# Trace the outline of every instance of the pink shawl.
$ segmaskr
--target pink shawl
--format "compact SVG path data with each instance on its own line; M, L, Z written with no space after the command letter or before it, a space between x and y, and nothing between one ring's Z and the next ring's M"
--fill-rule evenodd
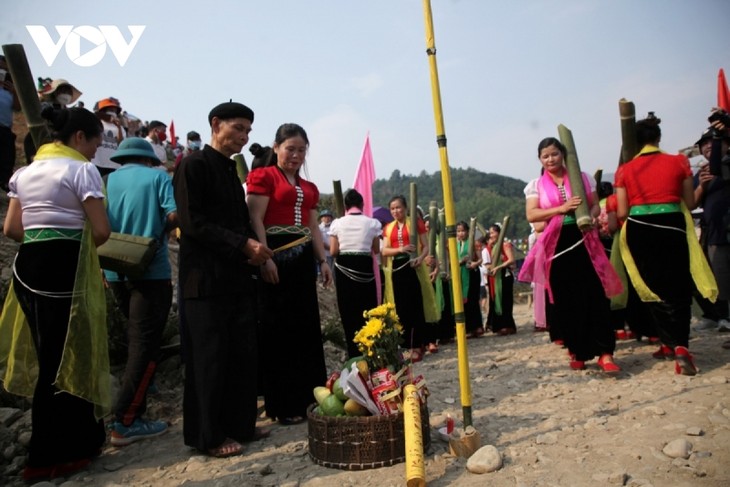
M550 282L550 271L564 217L564 215L558 215L551 218L542 234L526 257L518 277L521 282L534 282L543 286L547 290L550 302L554 302ZM622 286L619 278L607 257L596 228L592 228L585 233L583 241L596 272L601 282L606 296L610 298L622 292ZM563 203L557 186L546 171L538 181L539 208L550 208L558 206ZM592 203L592 195L587 173L581 173L588 200L589 207ZM569 178L564 177L566 197L570 198L572 194Z

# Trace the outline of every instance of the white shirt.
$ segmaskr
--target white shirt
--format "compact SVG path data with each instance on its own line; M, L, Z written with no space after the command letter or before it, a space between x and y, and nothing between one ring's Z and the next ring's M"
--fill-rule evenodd
M161 162L163 166L167 164L167 153L164 146L161 144L152 140L148 135L145 139L151 144L154 151L156 155Z
M347 252L370 253L372 248L372 243L375 238L381 234L382 227L379 221L362 214L350 214L334 220L329 228L329 235L337 237L339 246L340 253Z
M64 157L38 160L17 170L10 180L8 196L18 198L22 208L22 221L24 229L52 228L79 229L83 228L86 217L82 202L91 197L103 199L102 180L98 170L92 164Z
M120 167L120 164L111 161L110 158L117 150L119 143L117 139L119 132L118 127L112 123L102 120L101 121L103 126L102 139L100 146L97 149L95 156L91 162L96 166L105 168L116 169ZM121 131L123 140L126 137L123 128Z

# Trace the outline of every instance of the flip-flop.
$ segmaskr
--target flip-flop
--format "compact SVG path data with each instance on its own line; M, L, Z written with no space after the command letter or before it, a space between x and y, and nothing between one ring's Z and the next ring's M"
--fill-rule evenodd
M222 444L215 448L208 449L208 454L213 457L218 458L224 458L239 455L243 452L243 446L236 441L229 438L226 438Z

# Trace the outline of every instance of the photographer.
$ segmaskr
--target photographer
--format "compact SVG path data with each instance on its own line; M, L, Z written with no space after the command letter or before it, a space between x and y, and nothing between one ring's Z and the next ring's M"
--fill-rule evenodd
M703 207L704 237L708 259L718 286L719 294L715 306L719 320L717 330L722 331L730 331L730 311L727 306L730 295L730 242L727 231L730 220L730 155L727 151L730 147L730 136L728 129L730 122L728 114L717 108L709 118L711 125L696 143L701 153L710 162L701 166L697 176L699 183L695 191L695 200L698 205Z

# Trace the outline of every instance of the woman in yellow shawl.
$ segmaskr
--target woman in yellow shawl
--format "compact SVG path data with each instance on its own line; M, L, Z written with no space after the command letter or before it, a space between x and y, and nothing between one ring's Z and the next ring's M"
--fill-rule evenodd
M103 202L103 187L99 172L89 161L94 155L101 140L102 125L92 113L82 108L56 109L49 107L42 112L53 130L54 142L40 147L33 164L20 168L9 181L10 202L3 229L5 235L21 243L13 266L14 276L3 313L0 360L4 385L11 392L32 393L32 433L23 478L28 481L66 476L86 466L99 453L106 436L97 405L110 406L101 396L108 396L108 355L106 351L106 324L102 301L101 312L94 315L89 309L99 305L99 289L103 301L103 288L94 245L100 245L109 238L110 229ZM25 384L32 381L35 371L37 375L34 388L25 389ZM82 301L83 314L78 312L78 301ZM19 370L29 367L21 380ZM15 303L20 303L21 313L16 313ZM102 391L95 389L100 382Z

